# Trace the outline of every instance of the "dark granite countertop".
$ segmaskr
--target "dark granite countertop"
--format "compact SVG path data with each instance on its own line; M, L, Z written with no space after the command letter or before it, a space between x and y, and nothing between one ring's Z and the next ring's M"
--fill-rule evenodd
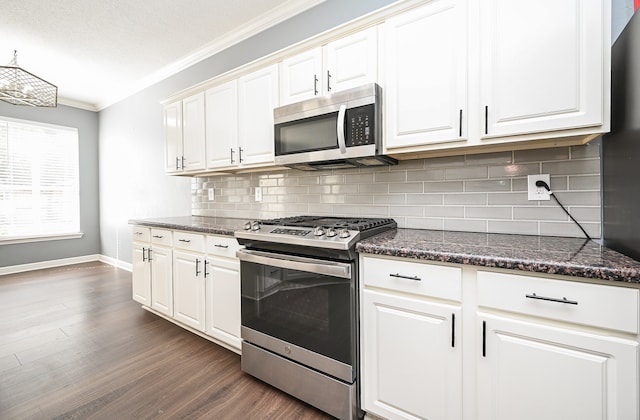
M183 216L181 217L171 217L133 220L129 220L129 224L158 228L173 229L211 234L234 236L235 231L241 229L246 219L227 218L200 216Z
M397 229L362 240L356 245L356 252L441 262L452 263L579 277L588 279L624 282L640 287L640 262L605 247L593 241L577 238L445 231L410 229ZM245 219L198 216L184 216L147 219L129 220L130 224L161 228L231 236L244 225Z
M397 229L371 237L359 242L356 247L356 252L424 260L517 270L532 272L580 277L589 279L625 282L640 286L640 262L600 245L594 241L577 238L477 233L408 229Z

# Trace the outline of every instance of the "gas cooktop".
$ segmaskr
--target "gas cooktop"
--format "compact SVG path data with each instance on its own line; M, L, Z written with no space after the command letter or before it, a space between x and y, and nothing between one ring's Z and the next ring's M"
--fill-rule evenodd
M236 238L247 240L325 248L342 249L349 249L354 246L357 241L397 227L396 221L389 218L363 218L320 216L296 216L274 219L249 221L245 223L244 229L235 233Z

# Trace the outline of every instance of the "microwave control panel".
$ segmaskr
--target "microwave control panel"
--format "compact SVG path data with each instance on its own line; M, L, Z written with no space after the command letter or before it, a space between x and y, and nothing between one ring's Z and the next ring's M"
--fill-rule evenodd
M367 105L356 108L347 109L347 127L346 140L347 146L356 146L367 145L375 143L374 133L375 125L375 109L374 105Z

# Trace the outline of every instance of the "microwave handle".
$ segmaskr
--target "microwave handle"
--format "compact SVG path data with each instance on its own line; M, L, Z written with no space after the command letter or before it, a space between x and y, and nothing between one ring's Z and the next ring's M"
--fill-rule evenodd
M346 105L342 104L339 108L337 123L337 136L339 149L342 154L346 154L346 143L344 133L345 122L346 112Z

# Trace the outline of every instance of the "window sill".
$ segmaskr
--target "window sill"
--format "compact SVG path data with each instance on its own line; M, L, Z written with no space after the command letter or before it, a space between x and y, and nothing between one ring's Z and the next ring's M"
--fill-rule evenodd
M51 241L60 240L75 239L82 238L84 234L83 232L76 232L78 233L73 233L50 235L33 236L25 237L9 237L5 239L0 239L0 245L8 245L15 244L36 242Z

